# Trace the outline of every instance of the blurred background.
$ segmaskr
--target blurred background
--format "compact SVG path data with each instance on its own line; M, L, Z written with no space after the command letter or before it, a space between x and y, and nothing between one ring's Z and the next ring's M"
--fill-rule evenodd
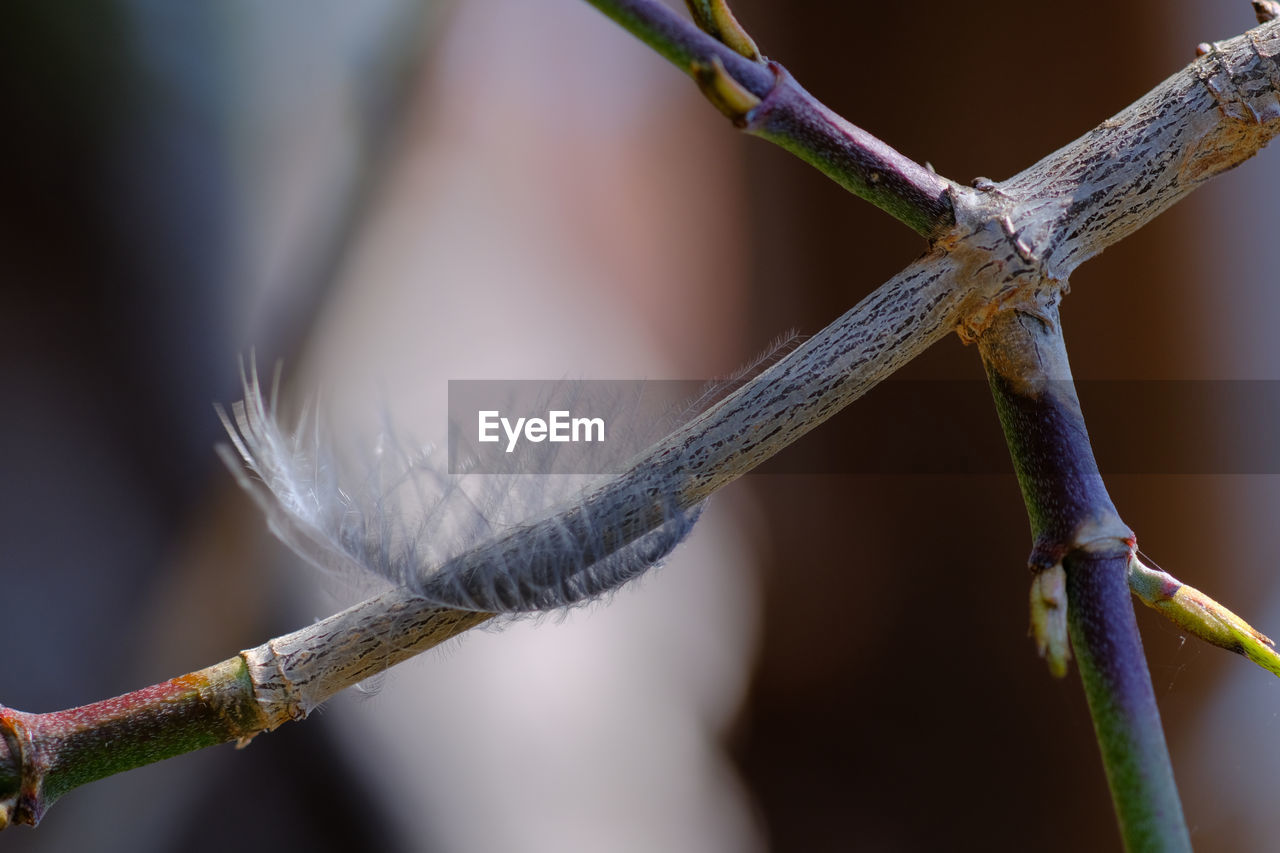
M73 6L21 1L0 11L0 401L0 571L6 592L0 703L35 712L92 702L211 664L352 602L358 592L318 578L277 546L211 451L221 434L210 404L238 399L237 359L252 348L262 366L283 358L287 399L323 395L340 431L367 429L384 406L412 434L442 442L447 379L704 378L731 373L785 331L816 332L923 251L917 236L767 143L739 137L680 74L579 0L159 3L154 0L85 0ZM1119 849L1079 679L1050 680L1026 637L1028 524L1011 474L755 475L725 491L668 567L601 604L557 618L467 636L388 675L375 696L353 694L238 751L222 746L114 777L69 793L38 830L10 829L3 842L11 850L727 850ZM1011 2L883 4L741 0L734 7L761 47L836 111L953 179L1006 178L1089 129L1191 60L1196 43L1229 37L1253 25L1249 4L1135 3L1076 11ZM1274 239L1280 162L1270 151L1211 184L1077 273L1062 313L1076 374L1088 380L1280 379ZM1270 675L1138 612L1194 842L1199 850L1267 851L1280 826L1270 793L1280 781L1280 687ZM1280 631L1276 476L1111 476L1113 497L1147 553L1174 574L1230 604L1262 630ZM978 354L948 339L907 368L908 379L982 380ZM1229 444L1240 424L1206 411L1150 430ZM808 459L837 451L860 417L858 404L806 438ZM922 443L946 423L910 423Z

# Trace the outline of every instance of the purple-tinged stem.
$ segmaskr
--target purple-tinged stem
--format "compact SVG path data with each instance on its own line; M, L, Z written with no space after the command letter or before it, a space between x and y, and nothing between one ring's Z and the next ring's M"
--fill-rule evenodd
M72 709L42 714L27 713L0 706L0 828L10 823L37 824L49 806L69 789L119 772L215 744L251 737L264 727L244 660L238 656L220 664L115 698Z
M1010 309L1001 312L978 342L1031 522L1034 541L1030 564L1035 573L1065 568L1067 621L1125 848L1130 851L1189 851L1191 847L1129 591L1127 565L1136 545L1132 533L1119 518L1096 465L1070 371L1055 304L1038 306L1040 317Z
M738 125L800 157L851 192L876 205L929 239L938 237L956 223L949 182L831 111L798 85L780 64L749 59L703 32L657 0L587 0L694 79L717 64L736 83L761 102L755 108L735 118Z

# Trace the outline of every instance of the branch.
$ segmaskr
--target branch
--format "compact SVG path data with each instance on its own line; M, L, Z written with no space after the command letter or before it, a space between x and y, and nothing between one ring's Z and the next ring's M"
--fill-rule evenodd
M1280 130L1280 21L1263 24L1233 39L1214 44L1212 51L1170 77L1142 98L1098 127L993 189L1016 203L1012 218L1018 237L1034 250L1050 277L1063 280L1080 264L1139 229L1209 179L1239 165L1261 150Z
M246 737L262 726L245 663L238 657L199 671L132 693L79 708L45 714L30 714L0 707L0 830L11 822L35 825L54 801L69 789L104 777L196 749Z
M780 64L748 57L700 30L656 0L587 0L696 81L715 104L747 132L773 142L819 169L846 189L889 213L929 239L933 239L955 223L947 181L831 111L796 83Z
M1036 578L1033 590L1046 588L1041 579L1065 576L1065 599L1045 602L1060 614L1064 607L1122 836L1128 851L1187 851L1191 848L1127 584L1127 569L1136 544L1132 533L1119 517L1097 469L1071 376L1055 306L1048 306L1041 318L1014 311L1003 312L980 339L979 345L1031 523L1034 543L1029 564ZM1040 646L1065 654L1065 637L1040 636ZM1058 675L1065 671L1065 657L1049 663Z
M519 555L536 555L507 587L538 597L541 585L554 581L559 564L578 565L589 548L601 559L661 526L672 511L691 508L724 485L747 472L831 416L953 329L967 310L960 284L972 261L972 253L936 249L899 274L784 359L635 460L630 469L557 516L524 526L483 544L433 572L465 599L494 604L488 582L495 568L520 563ZM170 693L150 688L102 703L55 714L30 714L0 708L0 734L10 749L0 753L0 809L12 822L35 824L57 797L74 785L212 744L212 735L244 744L257 733L303 717L332 695L489 619L491 612L448 607L400 587L175 682L199 684L197 697L182 700L183 726L202 732L201 738L150 738L157 721L172 716ZM237 412L240 451L256 462L254 437L266 429L259 399L248 400ZM124 761L112 758L123 710L124 719L137 713L135 739L153 744L151 751L130 752ZM256 708L229 725L220 708L227 704ZM88 773L62 770L84 762L97 769ZM216 703L202 700L211 694L227 697ZM5 787L5 778L21 781Z
M954 328L965 307L958 280L966 268L957 262L964 254L937 250L916 262L784 359L635 459L625 471L559 514L520 526L406 582L418 588L395 590L246 653L270 728L287 719L301 718L331 695L500 611L518 611L549 599L563 586L565 566L582 571L658 528L676 514L687 511L813 429ZM269 464L262 449L278 441L266 432L275 426L253 400L236 409L241 451L262 482L276 483L289 477ZM495 566L507 572L495 587ZM443 635L424 644L422 633Z

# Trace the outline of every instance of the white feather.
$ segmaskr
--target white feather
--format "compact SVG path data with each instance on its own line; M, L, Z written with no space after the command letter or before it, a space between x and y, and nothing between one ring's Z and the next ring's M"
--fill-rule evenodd
M536 612L563 608L604 594L660 563L691 529L701 509L678 509L674 496L645 496L663 506L663 523L655 530L619 548L607 529L618 512L596 506L591 513L571 511L572 501L549 513L546 508L570 489L579 491L584 478L450 474L432 449L408 445L386 424L373 447L361 453L364 476L344 483L339 456L323 433L317 408L306 409L291 432L279 426L274 381L270 404L264 398L255 366L241 371L245 397L227 412L217 407L233 447L220 446L218 451L241 485L263 509L273 534L312 565L343 576L372 574L448 607L498 613ZM483 559L475 559L475 551L485 546Z

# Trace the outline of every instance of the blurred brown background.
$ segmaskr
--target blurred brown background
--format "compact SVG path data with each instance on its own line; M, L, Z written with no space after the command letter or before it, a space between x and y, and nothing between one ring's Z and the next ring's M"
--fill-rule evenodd
M7 594L0 702L32 712L76 706L203 666L327 612L308 575L272 545L209 451L220 435L209 402L236 398L236 356L255 346L259 363L298 363L293 393L384 388L390 409L423 434L438 430L430 400L447 378L702 377L727 373L785 330L817 331L922 251L915 235L778 150L735 134L683 78L584 4L570 1L272 5L95 0L72 5L15 3L0 12L0 188L0 567ZM754 476L712 506L717 514L661 575L582 615L469 639L390 678L384 694L259 738L248 751L208 750L73 791L38 830L10 829L9 849L507 849L1044 850L1119 849L1079 680L1051 681L1026 638L1028 527L1012 476ZM836 111L953 179L1006 178L1097 124L1192 59L1195 43L1238 34L1253 23L1248 3L1103 5L760 3L734 4L761 47ZM1215 182L1077 273L1062 313L1077 377L1095 379L1280 379L1274 241L1280 165L1271 151ZM1271 803L1280 757L1274 723L1280 690L1270 676L1138 613L1197 850L1265 851L1279 830ZM1112 494L1148 555L1266 629L1280 630L1275 477L1112 477ZM465 676L507 663L516 673L528 717L515 723L459 710L490 687ZM981 379L976 353L949 339L906 369L911 378ZM564 757L591 738L635 741L615 765L586 771ZM1190 429L1232 442L1233 426L1205 410L1202 423L1152 423L1152 439ZM857 404L805 440L836 448ZM436 757L441 768L474 765L477 778L428 779ZM583 728L637 711L621 732ZM517 797L533 785L547 798L522 811ZM923 440L946 423L908 424Z

